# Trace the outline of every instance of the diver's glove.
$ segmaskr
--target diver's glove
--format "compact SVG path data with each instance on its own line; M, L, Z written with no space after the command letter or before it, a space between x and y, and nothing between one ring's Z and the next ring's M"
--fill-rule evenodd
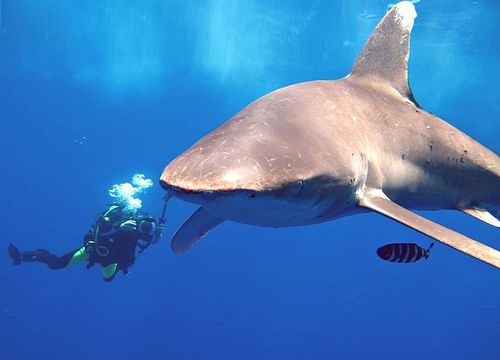
M158 222L156 228L154 235L155 241L159 240L161 238L164 228L164 224L162 222Z
M96 245L95 241L91 240L88 241L84 243L86 244L84 245L86 253L88 254L92 254L95 250L97 245Z
M137 227L138 225L136 220L130 219L120 224L119 228L123 231L133 231L137 230Z

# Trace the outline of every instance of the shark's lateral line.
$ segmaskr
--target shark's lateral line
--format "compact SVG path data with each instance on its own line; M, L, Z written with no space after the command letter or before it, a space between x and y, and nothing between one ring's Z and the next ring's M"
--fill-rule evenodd
M392 8L375 29L347 77L339 80L306 82L279 89L259 99L245 108L224 124L200 140L168 165L161 176L161 185L176 197L202 206L179 228L172 241L172 249L177 252L186 252L210 230L225 220L264 226L277 227L313 224L367 211L375 211L493 266L500 267L500 252L417 215L408 209L438 210L457 209L497 227L500 223L500 160L497 155L446 122L420 108L416 102L409 87L407 75L410 35L416 13L412 3L403 1Z

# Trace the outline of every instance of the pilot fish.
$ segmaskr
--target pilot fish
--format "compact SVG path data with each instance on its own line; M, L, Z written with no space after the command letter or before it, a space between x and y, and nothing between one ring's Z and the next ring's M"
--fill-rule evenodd
M428 249L424 249L415 243L392 243L383 246L377 249L377 254L381 259L392 262L407 263L414 263L422 258L427 259L429 256L430 250L434 244L432 242Z

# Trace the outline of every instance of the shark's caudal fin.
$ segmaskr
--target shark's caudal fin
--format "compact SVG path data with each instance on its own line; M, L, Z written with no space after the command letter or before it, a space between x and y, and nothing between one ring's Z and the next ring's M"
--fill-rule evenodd
M414 98L408 83L408 63L410 48L410 36L414 21L417 15L413 4L407 0L399 3L390 10L381 21L371 35L361 53L357 58L350 74L353 78L360 77L367 77L376 78L378 83L382 82L394 88L404 97L417 104Z
M401 223L464 253L496 267L500 269L500 252L494 249L447 228L424 218L400 206L393 202L380 190L365 190L359 199L359 205L379 213L385 216Z
M189 250L212 229L224 221L223 219L213 216L202 207L200 207L196 212L192 214L190 218L178 229L173 238L171 244L172 250L177 253L183 253Z

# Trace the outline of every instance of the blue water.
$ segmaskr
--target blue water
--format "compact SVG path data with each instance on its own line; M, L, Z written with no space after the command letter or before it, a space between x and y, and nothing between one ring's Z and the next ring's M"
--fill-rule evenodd
M161 213L163 192L156 182L166 164L198 139L219 125L248 103L274 89L300 81L341 78L348 73L357 53L387 8L389 1L374 0L310 1L218 0L196 1L138 1L0 0L0 128L2 249L11 241L24 250L46 247L59 255L79 246L88 227L110 199L106 192L113 184L129 180L133 173L142 172L155 180L155 187L143 196L144 208L155 215ZM281 229L262 228L227 222L213 231L191 252L180 257L169 250L170 237L196 207L173 199L169 205L167 227L162 241L144 253L128 276L118 275L110 285L101 281L98 265L87 271L83 265L54 272L37 263L13 267L5 251L0 251L0 358L7 360L42 359L60 360L162 359L498 359L500 355L500 286L498 270L437 243L429 260L404 266L380 261L374 250L388 242L415 242L427 247L430 239L373 213L313 226ZM500 53L500 2L493 0L422 0L416 4L418 14L412 38L410 81L418 102L498 153L500 149L500 94L498 90ZM432 212L425 216L499 249L498 230L459 212Z

